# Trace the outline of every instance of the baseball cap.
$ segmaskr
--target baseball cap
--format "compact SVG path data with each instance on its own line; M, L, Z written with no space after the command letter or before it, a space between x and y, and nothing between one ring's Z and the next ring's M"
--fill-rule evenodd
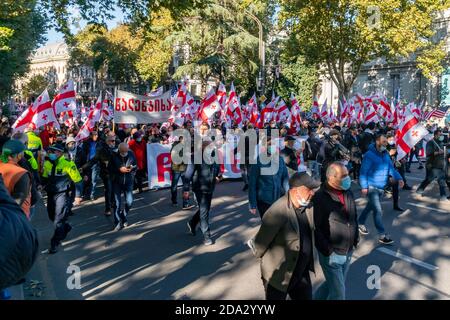
M54 151L64 152L65 148L63 144L59 143L57 143L49 147L49 150Z

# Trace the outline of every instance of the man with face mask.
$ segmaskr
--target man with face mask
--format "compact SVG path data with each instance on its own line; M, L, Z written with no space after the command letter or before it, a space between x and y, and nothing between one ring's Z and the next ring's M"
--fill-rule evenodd
M124 143L121 143L118 148L118 153L114 153L109 164L109 171L112 175L112 184L115 202L114 222L115 226L114 230L117 231L128 226L128 222L127 217L133 201L133 187L135 175L137 168L137 163L133 152L129 150L128 144ZM125 197L125 206L124 210L121 209L122 203L122 192Z
M319 261L325 277L325 281L318 289L315 294L315 299L320 300L345 300L345 281L352 255L353 250L357 245L359 239L356 206L353 194L350 190L351 184L351 180L347 168L340 162L333 162L328 168L326 174L326 181L315 195L313 199L314 206L315 242L319 257Z
M106 135L105 142L101 142L100 146L97 150L95 156L82 167L82 170L89 172L90 168L94 165L98 165L100 172L100 177L102 180L104 186L105 206L105 216L111 216L111 212L114 207L114 198L112 188L111 174L108 167L109 163L114 155L117 151L116 141L117 139L116 135L112 132L110 132Z
M66 221L70 212L71 205L70 186L72 181L75 185L77 194L81 194L82 182L81 176L74 162L67 160L64 156L64 145L56 144L49 148L48 153L48 159L44 163L42 180L47 192L47 209L50 220L54 223L55 229L51 242L49 251L50 255L56 253L58 245L64 240L72 228ZM77 198L77 203L82 200Z
M329 133L328 138L327 136L324 143L323 143L319 152L318 159L321 164L321 181L324 182L326 178L326 171L330 163L337 161L342 161L346 160L348 162L349 158L345 158L339 147L340 143L341 135L339 131L335 129L331 129Z
M266 300L285 300L288 294L292 300L312 300L312 287L309 272L314 270L314 260L313 256L314 238L313 206L311 202L315 190L320 186L320 182L313 179L305 172L296 172L289 180L289 189L288 193L276 201L267 211L263 217L261 226L254 239L249 240L248 244L256 257L261 258L261 275L266 294Z
M426 167L427 175L424 181L418 186L417 193L418 193L423 195L425 188L435 179L437 179L439 185L440 193L440 200L447 201L445 188L446 184L446 179L444 171L444 163L446 160L446 156L444 153L444 140L445 138L442 134L441 128L434 131L434 138L427 143L426 150L426 154L427 158L426 163Z
M365 226L365 222L370 212L373 212L375 225L379 236L379 243L384 244L392 244L394 241L386 234L382 219L382 215L381 198L384 194L384 189L388 182L389 176L391 176L394 182L399 181L399 187L403 188L404 184L402 178L393 165L387 150L387 137L383 134L378 134L375 138L375 143L370 145L368 152L364 155L360 172L360 183L362 190L362 195L368 197L368 202L365 208L362 212L358 220L360 234L367 235L369 232Z
M20 166L19 163L24 156L25 146L24 144L17 140L9 140L3 145L0 164L0 173L3 177L6 188L11 196L22 209L28 218L30 217L31 197L31 182L32 178L30 172Z
M267 147L266 153L267 157L266 161L262 161L263 159L259 154L256 163L250 165L249 182L249 199L250 213L255 215L257 210L262 219L262 217L272 204L285 194L289 188L288 185L289 175L285 163L278 150L276 143L277 140L267 137L265 146Z

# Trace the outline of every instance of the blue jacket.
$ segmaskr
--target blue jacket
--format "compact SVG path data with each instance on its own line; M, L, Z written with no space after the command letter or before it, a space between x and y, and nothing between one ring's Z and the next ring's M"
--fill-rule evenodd
M253 209L257 208L257 202L261 201L271 205L284 195L289 189L289 178L287 169L283 159L280 156L278 169L276 173L272 175L261 174L261 168L270 168L272 164L261 164L259 156L256 164L251 164L249 174L249 200L250 208Z
M367 189L370 187L374 187L380 189L384 189L388 181L389 176L391 176L398 181L403 180L401 176L394 167L389 155L387 151L381 153L376 149L375 144L371 144L368 149L368 150L364 155L360 172L360 184L362 189Z

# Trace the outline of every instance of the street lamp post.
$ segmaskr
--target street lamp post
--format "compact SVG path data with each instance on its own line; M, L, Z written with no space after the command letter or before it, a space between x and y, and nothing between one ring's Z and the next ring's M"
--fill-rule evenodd
M246 14L256 22L258 26L259 30L259 57L260 63L261 63L259 76L258 80L260 83L261 87L261 91L264 95L265 83L265 50L263 38L263 29L261 21L254 15L250 12L247 10L245 10Z

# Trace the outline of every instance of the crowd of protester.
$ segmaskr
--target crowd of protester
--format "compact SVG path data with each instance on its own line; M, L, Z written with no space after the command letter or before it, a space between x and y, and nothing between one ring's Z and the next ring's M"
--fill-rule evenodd
M371 123L342 127L337 124L325 124L318 119L302 121L302 126L295 132L273 121L256 130L266 132L261 141L268 154L278 156L273 174L261 174L270 165L262 162L258 152L255 159L251 159L251 146L247 136L242 148L238 147L244 192L248 192L249 212L261 216L261 228L249 244L256 256L262 258L262 275L267 299L284 299L289 294L292 299L309 299L313 297L309 272L314 266L313 247L317 248L325 282L313 296L318 299L345 299L345 279L353 252L361 236L369 233L366 223L368 216L372 215L380 244L388 245L394 242L383 225L381 199L387 193L392 195L394 210L403 211L399 201L400 190L411 191L405 174L413 169L412 162L418 161L417 171L425 169L425 177L416 192L421 193L435 179L439 182L440 200L446 201L450 185L448 167L449 156L444 151L449 141L448 128L427 127L433 136L426 146L424 166L418 154L424 142L419 142L406 158L397 161L396 153L395 129L392 124ZM25 274L35 258L37 238L28 221L32 219L41 198L45 200L49 219L54 224L54 233L48 248L48 254L55 254L72 229L69 222L73 207L104 196L104 215L113 218L113 229L118 231L129 226L128 215L133 203L133 191L141 193L147 190L147 143L171 144L173 159L176 145L185 143L184 138L174 135L173 131L180 128L175 125L146 124L127 127L110 123L99 123L86 140L80 142L75 139L80 129L76 127L55 129L52 125L37 129L30 126L22 133L11 130L13 120L3 117L0 127L1 173L0 193L9 195L0 208L2 216L4 211L13 212L21 217L11 221L1 220L0 229L10 223L34 244L24 248L17 260L25 261L17 271ZM172 206L178 206L178 181L182 181L181 209L186 210L196 209L187 225L189 232L195 236L199 226L205 245L213 245L209 223L209 218L215 186L222 178L220 166L214 163L186 161L181 163L172 163L172 184L168 192ZM226 135L228 129L220 123L194 125L188 121L182 126L193 136L212 137L212 131ZM0 268L16 258L8 256L9 250L16 252L13 241L19 241L17 233L0 251ZM361 189L362 196L367 197L367 204L363 211L357 212L352 188ZM24 276L8 275L8 284L0 280L0 290L12 285ZM249 123L236 131L241 133L256 129ZM199 149L205 150L214 139L203 140ZM191 153L187 158L193 160L195 147L193 141L190 147ZM269 130L277 130L279 138L275 140Z

